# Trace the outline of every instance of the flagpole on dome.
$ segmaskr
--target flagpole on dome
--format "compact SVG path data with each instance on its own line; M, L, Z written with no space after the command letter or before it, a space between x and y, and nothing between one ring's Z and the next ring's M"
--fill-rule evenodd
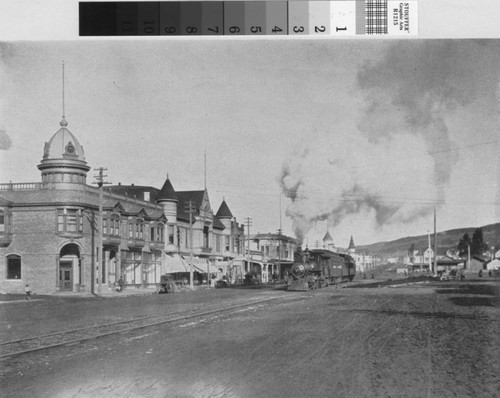
M66 127L68 124L65 118L65 64L63 59L62 64L62 119L60 123L60 124L62 127Z

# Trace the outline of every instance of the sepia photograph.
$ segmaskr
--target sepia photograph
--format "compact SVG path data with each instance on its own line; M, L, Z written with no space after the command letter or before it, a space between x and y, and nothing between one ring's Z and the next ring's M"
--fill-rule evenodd
M500 38L380 38L375 35L365 39L212 37L147 39L96 37L79 40L4 40L0 37L0 393L5 397L237 397L491 397L499 394L500 372L499 301L500 289Z

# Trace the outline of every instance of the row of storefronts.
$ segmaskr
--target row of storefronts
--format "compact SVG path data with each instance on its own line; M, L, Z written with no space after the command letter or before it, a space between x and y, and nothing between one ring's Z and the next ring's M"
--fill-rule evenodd
M285 276L287 264L291 264L296 244L295 239L279 234L263 234L245 238L244 226L238 223L224 199L215 213L212 209L207 190L189 191L176 191L168 175L162 187L123 185L97 187L87 184L87 174L90 169L85 160L83 148L67 127L68 123L63 117L59 129L45 145L42 160L38 166L41 173L41 182L0 184L0 260L4 273L0 277L0 292L22 292L27 283L34 292L50 294L61 291L94 292L113 288L120 278L126 286L141 288L158 285L162 275L168 274L178 283L189 283L192 274L194 284L205 284L214 279L224 278L232 283L241 283L247 273L257 274L262 282L268 281L273 273ZM259 250L262 242L285 248L277 254ZM245 246L245 242L257 242L258 250Z

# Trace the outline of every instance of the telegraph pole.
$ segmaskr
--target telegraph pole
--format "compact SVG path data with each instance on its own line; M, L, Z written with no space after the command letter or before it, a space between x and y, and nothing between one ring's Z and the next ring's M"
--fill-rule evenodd
M252 224L252 218L247 217L245 220L247 224L247 256L248 272L251 272L250 259L249 261L250 255L250 227Z
M192 218L193 214L196 210L195 206L192 201L187 201L185 211L189 213L190 219L190 288L192 289L194 288L193 273L193 227Z
M429 256L429 272L431 272L432 268L432 257L430 256L431 248L431 243L430 232L428 229L428 240Z
M277 232L278 232L278 275L281 275L281 235L282 233L281 224L280 222L280 227Z
M98 288L98 293L102 292L103 265L104 261L103 256L103 184L111 184L103 179L108 176L103 173L108 169L101 167L97 169L93 169L99 173L93 177L97 180L94 183L98 185L99 191L99 205L98 228L98 257L96 269L96 273L95 274L97 278ZM92 281L92 285L96 282Z
M434 274L437 273L437 241L436 222L436 207L434 207L434 268L433 272Z

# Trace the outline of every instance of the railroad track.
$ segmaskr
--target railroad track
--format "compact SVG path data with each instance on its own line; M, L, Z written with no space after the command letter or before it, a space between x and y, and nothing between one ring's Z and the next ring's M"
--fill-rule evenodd
M161 315L150 316L121 321L52 333L15 340L8 341L0 343L0 362L13 357L38 351L46 350L57 347L65 346L112 335L165 324L173 323L189 319L202 317L214 314L218 314L262 304L280 299L289 301L290 297L272 297L236 305L215 308L203 311L192 310Z

